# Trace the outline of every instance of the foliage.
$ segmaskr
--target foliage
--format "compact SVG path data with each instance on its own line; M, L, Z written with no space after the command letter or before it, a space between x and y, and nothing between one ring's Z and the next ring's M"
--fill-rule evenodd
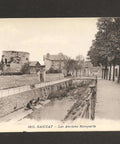
M90 58L93 65L100 66L100 65L104 67L106 72L108 66L110 65L116 66L114 65L120 64L120 18L99 18L97 23L98 31L95 37L95 40L93 40L92 45L89 50L88 55Z
M61 70L55 69L51 67L48 71L45 72L47 73L61 73Z
M101 65L105 66L110 64L111 63L116 63L117 65L117 61L115 61L119 58L120 54L120 22L120 18L100 18L99 20L98 18L97 28L98 26L98 31L96 35L95 39L92 43L92 45L88 54L90 56L91 62L95 65Z
M23 74L28 73L29 73L29 63L25 63L22 67L21 71Z
M83 68L84 64L84 61L85 63L83 56L82 55L78 55L76 58L75 65L74 67L76 71L76 77L77 75L78 70L82 71L80 70Z
M69 58L65 59L64 64L64 69L66 69L67 73L68 74L70 70L74 69L73 68L74 60L68 57Z
M50 93L48 97L48 99L61 98L65 97L66 95L67 97L67 90L64 89L63 91L63 89L55 92Z
M69 58L65 60L65 67L64 68L66 69L67 73L68 76L71 71L72 74L75 70L76 71L76 75L77 75L77 71L81 69L82 69L84 62L84 60L82 56L80 55L79 55L75 58L77 59L73 59Z

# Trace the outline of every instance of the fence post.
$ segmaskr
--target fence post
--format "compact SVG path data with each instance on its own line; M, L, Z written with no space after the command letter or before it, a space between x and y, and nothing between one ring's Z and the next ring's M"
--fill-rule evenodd
M97 81L97 75L96 78L96 85L97 83L98 79Z
M91 119L94 120L95 116L95 110L96 96L95 86L96 87L95 85L91 85L90 87L91 91Z

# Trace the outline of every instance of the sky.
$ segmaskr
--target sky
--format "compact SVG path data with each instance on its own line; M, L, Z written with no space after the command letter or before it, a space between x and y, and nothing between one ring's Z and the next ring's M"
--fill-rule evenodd
M30 61L38 61L42 64L44 64L43 59L43 55L48 54L46 53L55 54L62 53L73 58L74 58L79 54L84 56L85 58L87 55L87 53L97 32L97 25L96 27L97 18L29 18L18 19L14 18L16 19L0 19L0 57L1 59L2 51L5 50L9 50L22 51L29 52L30 54Z

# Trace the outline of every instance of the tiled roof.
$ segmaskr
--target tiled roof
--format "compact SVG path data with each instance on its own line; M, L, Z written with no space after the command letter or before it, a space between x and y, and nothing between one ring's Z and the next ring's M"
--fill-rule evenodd
M29 54L29 52L19 51L11 51L13 50L9 51L4 50L4 51L1 52L5 53L3 52L7 53L5 52L16 53L24 53Z
M63 60L67 59L67 56L62 54L54 55L49 55L51 54L47 55L46 54L46 58L50 60Z
M29 61L29 66L36 66L38 63L39 65L41 64L37 61L31 61L30 63Z

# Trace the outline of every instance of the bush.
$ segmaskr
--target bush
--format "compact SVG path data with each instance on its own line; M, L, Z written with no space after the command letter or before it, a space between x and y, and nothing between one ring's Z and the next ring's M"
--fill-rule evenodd
M69 92L70 90L70 88L68 86L66 89L66 92Z
M27 63L23 65L21 71L23 74L29 73L29 63Z
M47 71L45 72L48 73L61 73L61 70L53 69L55 68L51 68Z
M69 89L72 90L76 88L74 85L72 86L70 86Z
M57 91L50 94L49 93L48 99L59 98L65 97L67 95L67 91L65 90L60 90L62 91Z
M30 86L31 89L35 88L35 86L36 85L32 84Z
M69 72L67 75L68 76L72 76Z

